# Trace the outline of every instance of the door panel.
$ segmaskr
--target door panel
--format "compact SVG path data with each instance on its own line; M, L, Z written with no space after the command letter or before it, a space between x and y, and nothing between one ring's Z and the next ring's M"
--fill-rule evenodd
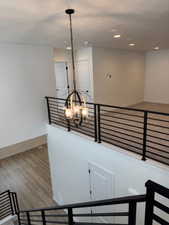
M113 174L109 171L98 166L92 163L89 163L89 172L90 192L91 200L93 201L107 199L113 198L115 193L114 192L115 189L114 188L115 185L114 180L114 174ZM92 212L95 213L112 212L113 210L113 206L106 206L102 207L96 207L92 208ZM96 222L100 222L109 223L115 222L113 218L103 217L98 217L100 218L96 218L92 219Z
M68 91L67 90L67 79L66 62L56 62L55 65L55 71L56 87L56 91L57 97L64 98L68 97L67 96Z
M81 60L76 62L76 73L77 87L81 94L87 97L87 101L91 101L92 96L91 89L91 76L89 67L89 63L88 60Z

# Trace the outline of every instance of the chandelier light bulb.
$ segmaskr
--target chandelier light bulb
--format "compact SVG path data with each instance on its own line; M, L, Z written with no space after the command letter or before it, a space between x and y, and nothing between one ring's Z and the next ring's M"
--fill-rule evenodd
M67 119L72 119L73 117L73 113L71 108L65 108L65 115Z
M87 119L88 117L88 108L87 107L83 107L82 110L82 115L84 119Z
M76 114L80 114L80 109L82 108L78 105L74 105L73 108L73 113Z

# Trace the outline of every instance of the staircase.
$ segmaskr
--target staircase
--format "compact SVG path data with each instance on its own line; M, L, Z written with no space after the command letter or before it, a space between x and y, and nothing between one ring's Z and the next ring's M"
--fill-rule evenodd
M4 192L0 194L0 225L13 225L17 217L18 225L38 225L57 224L80 225L134 225L138 224L137 217L137 209L138 203L145 203L145 212L144 225L152 225L154 224L169 225L169 189L149 180L145 185L147 190L145 195L137 195L133 196L110 199L98 201L88 202L73 204L64 205L56 207L44 208L25 210L19 210L18 203L16 193L8 191ZM113 219L109 221L114 221L113 218L126 218L127 223L117 223L98 222L97 218L105 218L107 217ZM95 213L77 213L77 209L96 208L100 207L103 212ZM122 211L114 212L104 212L103 207L109 206L113 206L115 205L119 205ZM81 218L88 218L87 222L81 222ZM128 210L124 211L123 205L127 205ZM66 213L59 214L60 210L64 210Z

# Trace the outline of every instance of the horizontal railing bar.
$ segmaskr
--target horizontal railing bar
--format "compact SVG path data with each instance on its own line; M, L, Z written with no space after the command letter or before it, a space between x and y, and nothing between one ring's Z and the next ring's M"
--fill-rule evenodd
M4 218L12 214L10 213L12 212L7 212L2 214L1 213L0 218Z
M45 214L45 217L68 217L68 215L66 214ZM40 215L38 215L32 214L34 215L30 214L30 217L42 217L41 213ZM24 217L23 216L27 217L25 216L27 215L22 215L23 219Z
M168 122L169 124L169 121L161 119L156 118L148 117L148 121L149 119L152 120L163 122Z
M141 140L143 140L143 138L136 136L126 133L124 133L120 131L114 130L107 128L101 127L102 133L104 129L105 130L106 130L114 132L125 135L126 136L127 136ZM133 132L134 132L134 131L133 130Z
M151 143L162 146L168 148L169 148L169 146L164 144L159 143L159 142L148 140L146 141L150 143Z
M167 157L163 155L153 152L147 150L147 153L151 153L150 154L158 156L165 159L169 160L169 157Z
M165 135L169 135L169 133L165 133L160 131L149 129L151 128L147 128L147 131L153 132Z
M169 139L162 138L157 136L152 136L154 135L147 134L147 137L152 137L150 138L158 139L164 141L169 141Z
M87 129L89 130L87 131L94 132L93 130L94 126L94 123L93 126L85 126L85 124L83 124L83 127ZM75 127L74 126L70 124L71 127ZM82 129L82 127L78 128L76 129Z
M111 120L109 120L102 118L102 115L101 117L101 122L102 120L105 121L110 122L123 125L132 127L133 128L143 129L143 127L133 125L124 123Z
M63 224L68 224L68 222L60 221L51 221L45 220L46 223L50 223ZM43 220L38 220L30 219L31 222L43 222ZM21 221L28 221L25 219L21 219Z
M22 221L21 225L28 225L28 223L23 223ZM38 225L40 224L31 223L31 225Z
M113 143L108 140L105 140L103 139L101 140L107 143L121 148L122 149L133 152L133 153L137 154L142 155L142 152L138 152L132 149L125 147L127 146L122 146L118 144L117 145L117 140L116 143ZM140 151L140 149L135 148L137 147L132 147L134 148Z
M67 121L61 121L53 117L53 118L50 119L52 120L59 123L63 124L67 126Z
M4 200L9 199L9 196L7 195L3 195L5 196L1 196L0 201Z
M132 196L124 197L110 199L95 201L86 202L80 203L68 204L60 206L55 207L43 208L36 209L24 210L19 211L23 213L26 212L34 212L44 210L48 211L55 210L65 209L72 208L81 208L92 207L108 205L125 204L131 202L145 202L146 198L146 195L136 195Z
M101 125L102 125L110 127L114 127L118 129L127 130L125 131L133 132L138 134L143 135L143 133L138 131L133 130L121 127L115 126L117 125L111 125L113 124L109 125L111 124L106 124L102 122ZM101 128L105 128L102 126L101 126ZM105 129L107 129L106 127Z
M66 99L53 97L46 96L44 97L50 99L48 100L53 99L66 101ZM86 102L86 104L94 105L96 103Z
M68 121L66 119L62 117L62 118L58 116L54 115L51 114L51 118L52 118L62 121L60 122L64 122L64 123Z
M115 213L98 213L84 214L73 214L73 216L78 217L98 217L102 216L102 217L117 216L127 216L130 214L127 212L117 212Z
M106 114L102 114L102 117L105 117L103 116L107 117L114 118L127 121L138 123L143 124L143 121L138 121L124 118L122 118L115 116L111 116Z
M147 147L152 149L155 150L168 154L169 154L169 151L167 151L160 149L159 148L148 145L147 146Z
M122 111L118 112L120 111L111 111L100 108L102 109L99 111L103 111L117 114L127 115L128 116L142 118L143 120L143 116L131 114L120 112Z
M105 132L106 131L100 131L104 134L105 134L115 137L128 141L136 144L142 145L142 143L137 142L133 140L122 137L119 136L114 134Z
M8 197L5 201L1 201L0 199L1 206L2 204L6 204L10 203L10 199Z
M94 121L90 121L90 123L87 123L83 122L84 127L87 127L88 124L89 128L93 128L94 126ZM72 127L75 126L73 122L70 122L70 125L72 125ZM80 128L81 130L81 127Z
M8 211L1 211L1 215L0 216L12 215L10 214L12 214L11 210L6 210Z
M125 107L117 106L102 104L98 104L102 107L114 108L121 109L131 111L141 112L145 112L153 114L162 115L169 116L169 113L160 112L149 110L140 109Z
M1 195L8 194L9 190L7 190L5 191L0 193L0 198L1 196Z
M155 199L154 202L154 204L155 206L168 214L169 214L169 208L168 207L164 205L159 202L158 203Z
M153 214L153 218L154 220L162 225L169 225L169 223L155 214Z
M114 141L122 144L125 145L135 148L138 150L142 150L142 148L136 146L130 145L132 144L125 143L121 141L111 138L106 137L107 136L102 135L103 138L102 137L102 141L103 139L104 138L106 138L106 139Z
M2 212L6 210L10 210L11 212L11 205L8 205L2 208L4 209L1 209L1 213Z
M166 127L161 125L149 123L147 123L148 126L152 126L161 128L165 129L169 129L169 127Z
M169 161L168 163L159 159L160 158L153 158L152 156L148 155L145 156L148 158L154 160L158 162L166 165L169 166Z
M113 223L98 223L88 222L90 223L86 222L76 222L75 225L127 225L129 224L125 224Z
M102 104L87 102L86 104L96 105L100 105L100 107L106 107L110 108L121 109L130 111L143 112L143 113L146 112L152 114L160 115L169 116L169 113L160 112L149 110L140 109L127 107L116 106L112 105ZM58 98L46 96L45 98L48 98L49 100L52 99L61 100L65 101L67 99L59 98Z
M4 209L6 208L9 208L10 206L10 201L9 204L4 204L0 203L0 211ZM2 209L2 208L3 208L3 209Z
M51 103L49 103L49 105L51 108L52 109L61 110L59 111L64 111L65 106L63 105L59 105L57 104L55 105ZM94 112L94 108L92 108L87 106L87 107L89 111L90 112Z

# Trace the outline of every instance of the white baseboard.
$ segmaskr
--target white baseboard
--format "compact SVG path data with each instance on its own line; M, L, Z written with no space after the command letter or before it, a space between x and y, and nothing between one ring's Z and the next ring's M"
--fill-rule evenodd
M39 146L47 143L47 140L46 135L44 135L31 139L15 144L11 145L6 147L0 148L0 159L3 159L16 154L27 151L28 150L35 148Z

